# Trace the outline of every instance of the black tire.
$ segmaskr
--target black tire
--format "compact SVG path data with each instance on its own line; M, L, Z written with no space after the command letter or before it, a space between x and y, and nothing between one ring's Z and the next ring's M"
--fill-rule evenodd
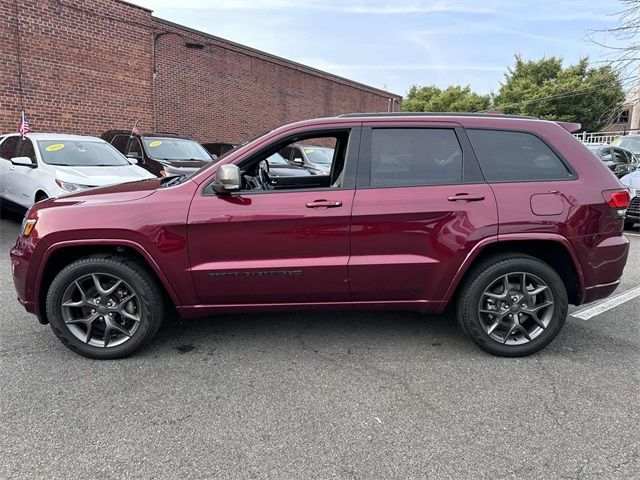
M83 356L98 359L114 359L128 356L150 341L158 331L164 316L164 304L160 289L155 279L143 266L128 258L116 255L95 255L80 259L68 265L55 277L48 290L46 302L47 315L52 329L60 341L71 350ZM76 281L92 274L111 276L121 279L136 297L139 308L136 312L139 319L137 327L124 343L108 347L91 345L77 338L63 319L63 295Z
M633 230L636 223L636 221L634 220L625 220L624 225L624 229L627 230Z
M42 192L41 192L37 194L35 199L35 203L45 200L49 198L48 195Z
M490 353L500 356L512 357L525 356L536 352L548 345L557 335L563 326L568 312L568 297L564 283L556 271L546 263L536 258L518 253L494 255L481 262L470 271L459 292L457 306L457 316L459 324L467 336L479 346ZM515 272L524 272L528 275L534 275L543 281L548 286L554 301L554 308L546 328L536 337L521 345L512 345L501 343L487 333L484 327L479 311L484 292L494 282L508 274L515 274Z

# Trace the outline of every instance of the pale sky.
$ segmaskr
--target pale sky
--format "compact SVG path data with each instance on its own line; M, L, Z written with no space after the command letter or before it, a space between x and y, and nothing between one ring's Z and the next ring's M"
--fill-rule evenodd
M590 31L614 26L618 18L614 15L624 7L618 0L445 0L420 1L400 0L339 1L334 0L129 0L134 3L152 9L156 16L379 88L405 95L412 84L447 86L451 84L469 85L481 94L496 91L516 52L534 60L543 56L560 56L570 63L587 54L593 61L604 61L610 54L586 38Z

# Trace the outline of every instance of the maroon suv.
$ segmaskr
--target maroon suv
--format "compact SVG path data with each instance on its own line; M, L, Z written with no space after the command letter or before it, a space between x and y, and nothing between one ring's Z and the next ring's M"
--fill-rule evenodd
M577 305L608 296L618 287L630 246L622 231L629 195L609 169L569 133L570 126L530 118L490 115L360 114L306 121L284 126L232 151L189 177L176 176L95 189L37 203L27 214L17 243L10 253L19 301L44 324L50 323L57 337L73 351L93 358L115 358L129 354L154 337L167 310L174 307L182 317L207 316L218 312L302 309L407 309L436 314L455 303L460 326L473 341L491 353L508 356L528 355L547 345L563 327L569 303ZM333 148L334 155L328 176L270 177L268 156L294 143Z

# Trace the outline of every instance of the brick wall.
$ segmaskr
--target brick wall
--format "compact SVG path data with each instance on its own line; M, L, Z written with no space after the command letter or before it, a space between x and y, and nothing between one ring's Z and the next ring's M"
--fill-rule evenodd
M114 126L130 125L133 118L140 117L142 123L151 124L153 115L151 75L152 20L149 11L111 0L19 0L18 5L23 71L23 81L25 106L34 131L51 131L98 134ZM20 100L18 92L18 76L14 6L12 1L4 0L0 7L0 132L15 131L19 122Z
M22 51L24 104L34 131L52 131L98 135L109 128L129 128L135 118L139 118L141 131L177 132L204 141L222 140L240 142L282 124L301 119L357 111L387 111L390 98L395 98L399 110L399 97L385 92L334 76L152 17L150 11L118 0L19 0L18 19ZM15 10L12 0L3 0L0 4L0 133L16 130L19 120L20 104ZM186 41L205 45L201 50L185 48ZM153 76L154 55L156 68L155 81Z
M156 43L157 73L155 82L156 96L156 121L158 130L189 135L201 141L242 141L286 123L303 119L355 112L388 111L390 98L396 98L395 106L398 111L400 97L315 70L213 37L182 28L161 20L156 20L156 30L170 33L158 38ZM203 44L203 49L189 49L184 45L188 42Z

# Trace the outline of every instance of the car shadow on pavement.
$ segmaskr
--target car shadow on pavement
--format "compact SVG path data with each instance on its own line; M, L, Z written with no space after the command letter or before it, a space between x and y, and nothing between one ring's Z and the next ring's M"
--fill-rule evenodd
M445 315L429 316L413 312L337 312L246 314L223 314L203 319L187 320L172 318L165 323L156 338L144 352L163 356L169 350L182 354L191 352L209 354L221 349L242 350L246 352L263 353L268 350L292 353L306 351L318 354L329 351L333 354L362 355L374 350L413 349L451 347L471 349L475 348L459 329L454 318Z

